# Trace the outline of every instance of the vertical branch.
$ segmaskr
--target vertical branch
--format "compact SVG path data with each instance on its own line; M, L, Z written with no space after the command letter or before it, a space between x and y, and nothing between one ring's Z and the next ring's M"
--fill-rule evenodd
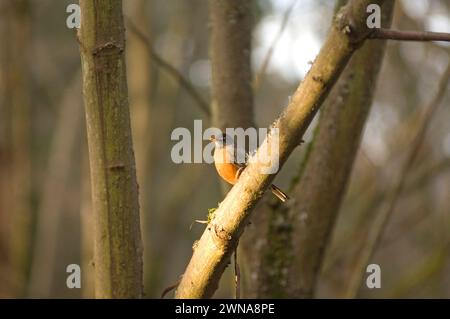
M152 66L151 59L147 49L148 44L139 37L136 32L129 32L127 36L127 71L128 75L130 108L131 113L133 138L135 147L137 174L139 189L141 195L139 199L142 219L142 224L143 238L144 242L150 242L150 225L149 227L150 209L149 201L150 195L149 190L151 174L150 168L153 166L152 160L153 156L149 156L150 148L153 138L150 120L151 114L151 80ZM124 4L131 21L140 29L145 40L149 38L147 34L150 28L149 20L146 13L146 9L148 2L144 0L139 0L135 1L126 1ZM147 245L143 255L144 265L144 283L148 283L150 280L152 253L150 245Z
M241 281L240 274L240 268L238 262L238 250L236 249L234 253L234 263L235 281L235 297L236 299L240 299L240 279Z
M96 298L138 298L142 296L142 251L137 184L130 123L124 50L125 43L121 0L80 0L82 19L80 32L81 54L83 77L83 92L86 115L94 217L95 239L94 253L95 267L95 282Z
M213 125L221 129L238 127L247 128L253 126L253 96L251 83L252 79L250 57L251 59L251 27L252 23L251 6L251 1L231 0L209 0L209 13L211 29L210 38L210 54L212 66L212 111Z
M212 67L212 125L221 129L241 127L245 129L254 125L251 59L252 15L252 1L230 0L210 0L209 4L210 34L210 56ZM236 275L236 297L239 298L240 281ZM239 270L236 247L235 256L235 271ZM228 185L222 183L222 190L226 193L229 189Z

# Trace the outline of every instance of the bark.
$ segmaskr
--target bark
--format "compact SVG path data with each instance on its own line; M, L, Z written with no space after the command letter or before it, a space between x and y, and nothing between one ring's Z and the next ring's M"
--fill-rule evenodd
M281 167L293 150L299 144L304 133L353 53L364 41L369 32L366 25L366 8L372 2L381 5L384 1L353 0L338 14L324 44L311 69L297 89L288 106L277 120L272 124L271 129L279 128L279 162ZM217 288L218 282L243 231L248 222L254 207L274 178L276 174L261 174L263 164L256 160L248 165L242 174L238 182L231 190L216 211L213 218L197 244L190 262L183 276L176 293L176 298L200 298L211 297ZM272 133L269 133L256 155L269 144L273 137Z
M80 0L82 23L80 31L80 46L83 76L83 92L86 115L94 218L95 238L94 252L95 272L95 292L97 298L138 298L142 296L142 244L141 239L137 183L131 133L124 50L125 46L122 2L118 0Z

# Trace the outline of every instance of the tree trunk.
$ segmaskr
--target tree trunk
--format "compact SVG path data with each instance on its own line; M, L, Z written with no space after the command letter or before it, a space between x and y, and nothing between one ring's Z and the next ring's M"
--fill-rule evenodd
M252 1L230 0L209 0L209 15L211 28L210 33L210 54L212 69L212 108L213 126L221 129L242 127L247 128L253 126L253 105L252 78L250 58L251 49Z
M209 1L210 36L210 47L209 51L212 70L212 111L213 127L217 127L224 131L227 128L236 128L241 127L245 129L254 126L252 78L251 61L252 17L252 1L230 0L232 1L213 0ZM222 191L225 195L231 186L221 180ZM238 255L246 257L247 249L242 249L243 253Z
M83 77L83 91L86 114L94 217L95 239L94 253L95 271L95 292L97 298L138 298L142 296L142 244L141 240L137 182L130 124L124 51L125 45L122 5L121 0L80 0L82 23L80 31L80 43Z

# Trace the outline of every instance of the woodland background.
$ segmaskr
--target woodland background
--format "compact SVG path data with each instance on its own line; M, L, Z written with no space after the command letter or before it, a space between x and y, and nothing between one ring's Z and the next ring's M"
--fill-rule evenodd
M65 27L69 0L0 0L0 205L0 297L93 298L92 221L86 130L81 89L80 55L75 31ZM148 49L130 26L126 24L126 51L130 108L140 196L141 225L144 248L144 289L146 298L157 298L165 288L177 282L191 256L193 244L205 227L193 221L206 219L208 211L223 199L222 188L213 166L205 164L174 165L170 157L171 146L170 133L176 127L192 128L194 119L203 119L205 128L212 121L187 90ZM450 61L450 47L442 43L408 42L388 42L371 109L356 157L348 187L342 186L346 191L320 271L316 297L346 297L356 271L355 266L363 251L365 239L379 212L385 210L421 122L424 110L438 90L439 82ZM450 94L446 94L430 123L414 164L408 172L404 187L381 241L371 260L382 268L382 288L370 290L362 287L349 295L366 298L450 297L450 260L448 255L450 239ZM254 120L261 127L267 127L282 110L317 54L331 21L335 3L331 0L261 0L252 2L252 74L259 74L268 51L273 53L254 93ZM211 67L208 56L208 2L204 0L125 0L124 14L149 39L155 52L186 78L203 101L211 101ZM445 0L404 0L396 3L392 25L393 29L450 31L450 2ZM317 117L304 137L305 143L296 149L275 180L282 189L289 189L293 179L298 175L308 146L312 141ZM66 265L81 264L82 289L67 289L66 284ZM233 267L228 267L215 297L232 297L234 293Z

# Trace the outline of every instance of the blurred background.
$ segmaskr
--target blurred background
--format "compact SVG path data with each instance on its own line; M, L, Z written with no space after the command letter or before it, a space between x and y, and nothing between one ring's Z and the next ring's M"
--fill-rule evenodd
M66 8L71 0L0 0L0 297L93 298L92 218L86 133L81 85L80 59L76 31L66 28ZM152 56L140 37L127 25L127 63L129 98L140 195L141 218L144 246L145 298L157 298L165 288L177 282L191 256L193 243L206 227L193 221L206 219L209 208L216 207L223 195L214 167L206 164L174 164L170 158L172 130L178 127L192 128L195 119L202 119L206 129L211 121L183 86ZM358 241L370 228L374 217L385 204L392 185L392 177L403 164L404 156L417 130L418 118L437 90L438 83L449 62L450 46L440 43L423 43L389 42L379 79L375 99L353 170L352 176L325 259L319 283L318 297L341 297L342 287L352 277L352 267L358 256ZM450 94L446 94L429 128L418 158L408 176L405 187L376 256L383 273L382 289L361 289L359 297L371 298L450 297L449 229L450 225ZM320 48L330 24L334 5L334 0L254 0L254 17L252 63L254 74L260 70L268 51L274 48L265 75L255 95L255 121L261 127L267 127L286 105ZM209 101L211 80L208 52L208 2L204 0L125 0L124 14L151 43L154 51L188 80L205 101ZM450 2L446 0L404 0L397 3L393 24L394 29L450 32ZM278 186L285 189L296 174L305 148L296 149L276 179ZM70 264L80 264L82 271L82 289L68 289L66 267ZM233 297L232 267L228 267L216 297ZM304 138L307 145L311 140L315 120Z

